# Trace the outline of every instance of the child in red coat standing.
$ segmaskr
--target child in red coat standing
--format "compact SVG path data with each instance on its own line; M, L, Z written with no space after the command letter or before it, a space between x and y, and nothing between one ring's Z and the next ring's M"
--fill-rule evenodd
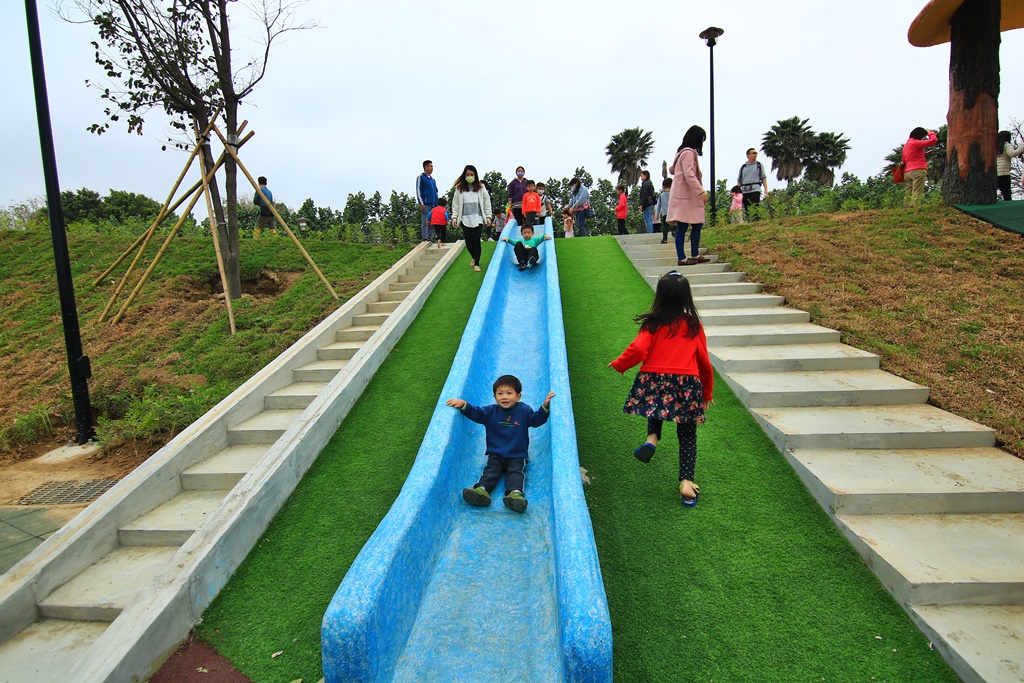
M628 209L628 198L625 185L619 185L615 188L618 194L618 203L616 207L615 212L617 223L618 234L623 235L628 233L625 225Z
M694 481L696 454L696 425L705 422L705 413L712 401L714 376L707 349L706 338L695 307L688 281L678 272L672 271L659 279L651 311L635 317L640 326L639 334L619 358L608 365L621 373L638 363L642 364L623 409L624 413L648 418L647 441L634 450L635 457L645 463L650 461L661 438L663 421L676 421L679 444L679 489L684 507L696 506L699 490Z

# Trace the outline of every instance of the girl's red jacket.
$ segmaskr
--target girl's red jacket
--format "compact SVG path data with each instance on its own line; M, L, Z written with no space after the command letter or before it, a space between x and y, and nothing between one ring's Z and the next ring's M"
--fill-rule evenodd
M695 338L685 337L686 323L682 322L675 334L670 333L670 326L662 326L653 334L643 329L622 354L611 363L612 367L621 373L639 363L641 372L698 376L703 387L703 397L707 402L713 399L714 372L708 355L706 338L702 325Z

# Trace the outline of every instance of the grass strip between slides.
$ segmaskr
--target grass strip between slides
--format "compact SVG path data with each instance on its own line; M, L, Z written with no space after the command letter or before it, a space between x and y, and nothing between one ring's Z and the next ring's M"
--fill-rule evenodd
M217 599L206 611L195 633L232 661L237 669L259 683L288 683L297 679L314 682L322 678L320 628L324 612L352 562L397 497L410 470L468 321L483 274L471 271L468 252L463 252L443 277L413 323L374 376L344 422ZM485 265L495 244L483 244Z
M632 450L646 438L646 421L620 412L636 371L621 376L605 366L633 340L638 328L631 317L648 309L654 293L610 237L559 241L559 265L570 374L581 461L592 482L586 488L612 618L616 681L950 681L959 680L885 590L804 487L794 472L724 382L717 379L707 423L699 427L696 481L702 487L699 503L693 510L680 506L676 430L668 428L651 464L645 466L632 457Z

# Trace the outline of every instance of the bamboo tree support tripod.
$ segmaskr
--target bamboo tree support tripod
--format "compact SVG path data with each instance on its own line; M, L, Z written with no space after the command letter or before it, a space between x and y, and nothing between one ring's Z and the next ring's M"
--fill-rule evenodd
M257 183L242 163L236 151L253 137L254 132L250 132L236 142L229 144L216 125L217 111L201 135L196 125L197 140L184 167L156 218L145 232L102 274L94 281L93 286L97 286L121 263L138 248L138 251L99 318L99 322L103 322L130 278L157 229L171 213L188 200L188 205L177 222L172 228L158 252L112 321L115 325L119 322L148 279L182 225L199 200L198 189L205 196L220 274L224 288L231 332L235 333L233 309L226 284L226 276L219 241L219 226L215 222L209 184L230 155L249 181L256 192L260 191ZM339 299L336 292L273 205L268 203L270 210L335 300ZM225 146L211 170L206 169L200 152L212 128ZM172 200L186 174L197 156L200 157L201 179L193 185L172 205ZM248 122L243 121L239 127L239 133L243 132Z

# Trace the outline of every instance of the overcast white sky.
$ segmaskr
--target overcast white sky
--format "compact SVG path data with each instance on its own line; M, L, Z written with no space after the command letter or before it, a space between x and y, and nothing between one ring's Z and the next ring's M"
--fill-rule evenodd
M242 159L254 175L268 175L275 198L296 209L307 198L340 210L348 193L398 190L411 194L423 158L433 158L439 186L447 186L467 163L511 177L519 164L535 179L569 176L581 164L596 176L611 177L603 150L612 135L635 125L653 132L656 143L650 166L658 178L661 159L669 160L691 123L709 128L708 49L697 34L712 24L726 30L715 50L717 176L733 179L748 147L760 147L761 136L777 120L797 115L809 119L814 130L844 132L853 146L843 170L864 178L881 170L884 156L916 126L937 127L945 121L948 99L948 45L922 49L910 46L905 33L925 0L860 0L854 3L813 0L609 1L520 0L514 3L392 0L380 2L313 0L299 10L302 17L319 20L321 26L274 45L267 76L241 112L257 135L243 148ZM154 112L141 139L116 127L101 137L86 132L87 125L102 121L103 102L83 82L101 76L89 44L96 37L93 27L63 24L52 15L48 0L38 0L61 189L128 190L163 200L185 161L181 152L160 152L166 122ZM0 206L44 195L23 2L0 2L0 37L6 81L0 121L8 135L2 151ZM1024 29L1002 34L1000 126L1024 117ZM701 163L708 177L708 148ZM249 46L238 39L239 53Z

